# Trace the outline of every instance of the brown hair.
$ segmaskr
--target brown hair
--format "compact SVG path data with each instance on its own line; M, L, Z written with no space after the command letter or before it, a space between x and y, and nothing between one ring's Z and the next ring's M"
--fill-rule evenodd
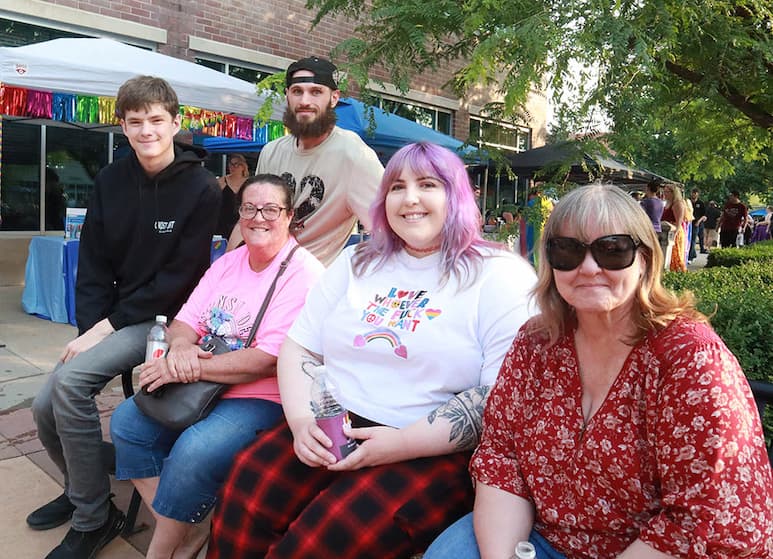
M575 320L574 311L558 292L551 267L547 259L545 247L548 240L558 236L571 236L588 243L594 240L586 237L584 233L593 224L598 224L618 234L628 234L640 243L638 250L644 259L643 274L634 302L633 321L636 326L637 333L628 343L634 343L651 331L663 328L678 316L686 316L702 322L708 322L705 316L694 309L694 297L689 292L679 295L673 293L664 287L661 282L664 260L658 238L647 215L638 203L617 186L610 184L592 184L570 191L556 205L545 225L539 249L540 253L538 279L534 293L542 315L535 321L535 330L547 333L551 345L572 326Z
M126 112L131 110L136 111L143 109L148 109L151 104L160 103L173 119L179 112L179 102L176 93L169 83L160 78L152 76L138 76L128 80L121 85L117 94L115 112L119 119L125 118Z
M288 214L292 215L294 211L294 191L283 177L273 174L264 173L252 176L245 180L237 194L237 200L239 205L241 205L243 195L247 188L254 184L269 184L280 190L284 200L284 204L287 209Z

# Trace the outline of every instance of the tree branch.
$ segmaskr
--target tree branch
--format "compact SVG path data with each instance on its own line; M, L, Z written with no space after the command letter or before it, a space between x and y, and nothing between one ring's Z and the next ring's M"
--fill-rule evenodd
M773 115L762 107L755 103L751 102L743 95L730 85L723 84L716 89L720 95L727 100L729 104L736 108L749 118L755 125L765 129L773 129ZM683 66L666 60L665 66L671 73L688 82L696 85L702 83L704 76L701 74Z

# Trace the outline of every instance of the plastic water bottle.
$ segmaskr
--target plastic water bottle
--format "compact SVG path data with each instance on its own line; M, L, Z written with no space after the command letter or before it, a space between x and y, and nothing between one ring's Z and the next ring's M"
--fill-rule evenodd
M343 428L345 424L350 424L348 412L338 401L338 389L323 367L318 367L311 387L311 407L318 425L332 441L333 445L329 450L339 460L343 459L356 449L358 443L344 434Z
M161 358L165 356L169 348L167 324L167 317L163 315L157 315L155 318L155 323L149 331L147 338L145 361L150 361L154 359Z
M536 559L536 550L533 544L527 541L522 541L517 543L514 554L511 559Z

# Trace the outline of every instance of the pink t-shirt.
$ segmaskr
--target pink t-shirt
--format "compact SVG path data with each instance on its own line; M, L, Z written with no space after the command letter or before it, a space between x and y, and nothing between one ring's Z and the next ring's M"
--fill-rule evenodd
M280 264L297 242L291 238L266 269L256 273L249 267L247 246L243 246L224 255L214 262L204 275L175 318L191 326L202 337L209 334L225 337L232 349L237 350L244 346L264 298L279 269ZM322 264L302 246L294 254L284 274L279 278L271 301L264 315L252 346L276 357L289 328L305 303L307 292L324 270ZM276 376L236 385L225 393L224 398L261 398L279 403L280 399Z

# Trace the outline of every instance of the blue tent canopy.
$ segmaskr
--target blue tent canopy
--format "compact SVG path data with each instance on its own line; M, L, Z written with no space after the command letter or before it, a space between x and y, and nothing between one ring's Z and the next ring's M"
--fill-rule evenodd
M339 103L336 109L338 116L338 125L342 128L356 132L366 143L374 149L382 160L386 160L396 151L409 143L423 141L434 143L450 149L465 159L476 158L477 150L469 146L465 146L464 142L410 120L375 107L368 107L360 101L348 98ZM371 109L375 123L375 130L369 133Z
M356 133L376 152L382 161L387 161L395 151L409 143L423 141L439 144L457 153L465 159L476 159L477 150L450 136L436 131L410 120L374 107L368 107L360 101L349 98L341 100L337 106L338 126ZM252 142L229 138L202 136L194 136L194 143L205 147L208 151L216 153L260 151L264 144L260 142ZM371 131L369 111L373 110L375 129Z

